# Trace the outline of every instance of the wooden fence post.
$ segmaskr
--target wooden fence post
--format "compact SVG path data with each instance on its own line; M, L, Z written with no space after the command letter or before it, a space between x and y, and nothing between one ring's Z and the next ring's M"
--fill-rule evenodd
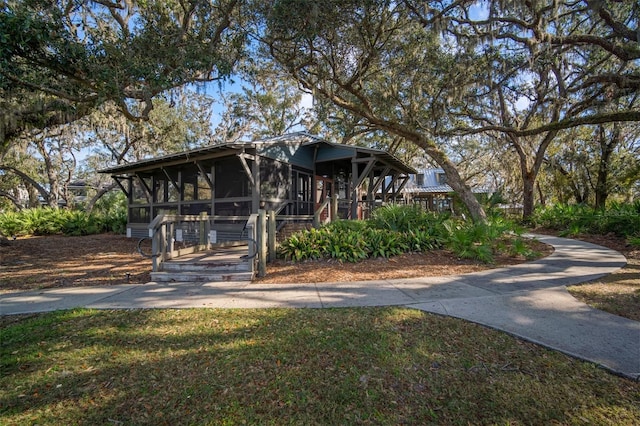
M259 209L258 212L257 236L258 250L258 276L263 278L266 274L267 248L267 227L266 214L265 210Z
M207 212L201 212L199 215L199 220L198 224L199 228L199 245L202 246L197 249L199 250L203 248L208 250L208 228L207 224L208 220L208 216Z
M268 212L268 220L267 224L268 228L268 261L271 262L275 261L276 257L276 216L275 211L272 210Z
M338 194L334 193L331 198L330 213L330 221L334 221L339 219L338 216Z

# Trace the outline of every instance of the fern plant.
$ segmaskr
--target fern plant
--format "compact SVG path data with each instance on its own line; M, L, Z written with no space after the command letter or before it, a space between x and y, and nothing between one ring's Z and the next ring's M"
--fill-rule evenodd
M18 213L9 211L0 215L0 235L11 236L24 235L24 224L19 214Z

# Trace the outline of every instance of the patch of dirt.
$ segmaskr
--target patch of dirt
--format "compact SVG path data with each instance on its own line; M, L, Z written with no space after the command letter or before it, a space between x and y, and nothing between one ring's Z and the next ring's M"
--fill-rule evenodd
M118 235L101 234L88 236L36 236L20 238L4 246L0 246L0 292L20 291L49 288L86 286L93 285L114 285L128 283L144 283L150 281L151 260L143 257L137 252L137 240ZM146 252L149 253L149 247L145 246Z
M57 236L24 237L10 242L8 246L0 246L0 292L24 291L37 289L97 285L113 285L129 283L144 283L150 281L151 260L143 257L136 251L137 240L118 235L102 234L82 237ZM357 263L340 263L333 261L314 261L298 263L279 261L269 264L267 276L255 281L263 283L299 283L345 281L362 281L380 279L409 278L423 276L437 276L473 272L528 261L521 257L499 257L494 265L488 265L468 260L460 259L451 252L441 250L422 254L407 254L387 259L372 259ZM551 247L535 241L533 248L544 256L551 253ZM150 252L149 246L144 246L144 252Z
M529 261L522 256L514 257L503 255L496 258L494 264L487 264L466 259L461 259L451 252L444 250L435 250L427 253L404 254L387 259L382 258L370 259L355 263L341 263L330 260L317 260L294 263L281 260L267 264L267 276L254 280L261 283L301 283L358 281L452 275L475 272ZM552 247L537 241L531 241L531 248L539 253L541 257L547 256L553 252Z

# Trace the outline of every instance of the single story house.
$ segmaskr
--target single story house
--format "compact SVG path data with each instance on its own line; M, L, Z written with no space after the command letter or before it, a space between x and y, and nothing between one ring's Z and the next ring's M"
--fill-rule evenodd
M279 221L312 221L315 213L320 212L323 220L334 219L326 201L330 199L337 200L337 218L361 218L368 207L372 206L378 193L389 199L395 199L409 179L409 175L417 171L383 150L333 143L303 131L267 139L247 142L223 143L108 168L100 171L111 175L128 198L128 237L142 237L148 235L148 226L158 214L197 215L205 213L213 220L212 230L224 226L227 234L240 233L249 216L261 210L275 211ZM238 236L227 235L229 241Z

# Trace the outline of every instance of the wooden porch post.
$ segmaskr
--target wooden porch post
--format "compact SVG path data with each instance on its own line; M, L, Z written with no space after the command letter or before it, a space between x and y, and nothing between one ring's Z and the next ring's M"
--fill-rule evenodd
M358 196L357 192L358 187L357 183L359 179L358 172L358 163L353 161L352 164L351 183L350 181L351 189L351 219L354 220L358 218L357 210L358 204Z
M266 274L267 248L267 235L266 213L264 209L259 209L258 212L257 234L258 252L258 276L263 278Z
M334 192L331 198L330 211L330 221L334 221L338 219L338 196L337 192Z
M260 206L261 193L260 188L261 184L260 175L260 162L259 157L260 156L256 155L253 162L252 169L252 182L253 186L252 191L252 212L259 212Z
M268 261L271 262L275 261L276 257L276 216L275 211L272 210L268 212L268 219L267 224L268 234L267 238L268 242Z

